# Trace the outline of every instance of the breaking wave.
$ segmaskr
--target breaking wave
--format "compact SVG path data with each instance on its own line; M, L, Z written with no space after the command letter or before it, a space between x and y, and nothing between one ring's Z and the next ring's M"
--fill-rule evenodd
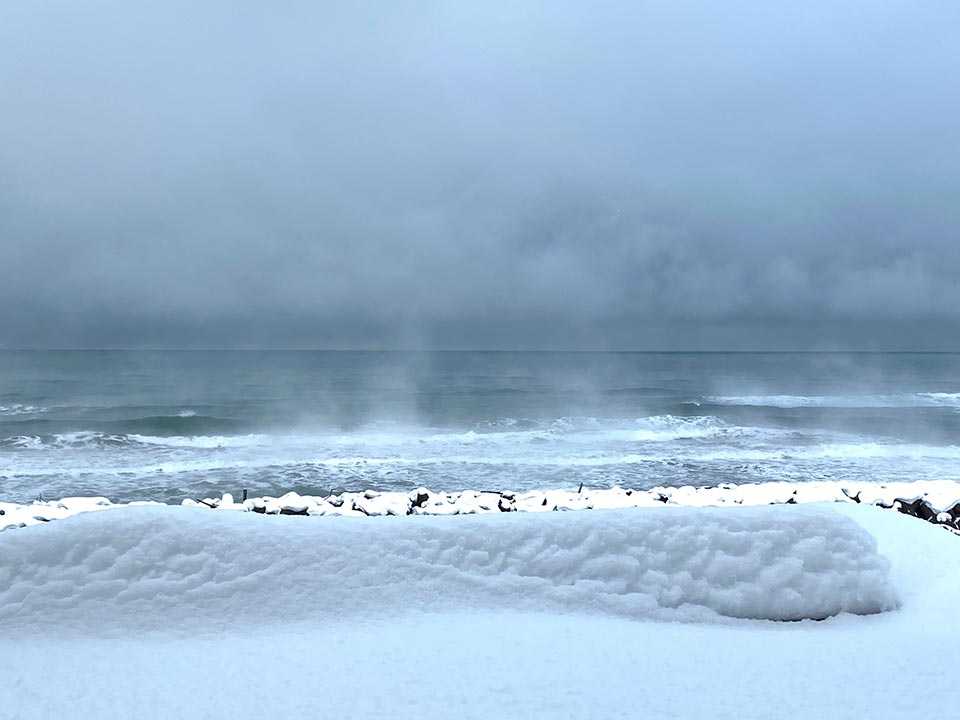
M960 409L960 393L932 392L880 395L843 395L821 396L785 395L709 396L693 404L788 408L816 407L831 408L896 408L927 407L955 407Z
M413 443L421 446L531 443L544 442L619 442L658 443L738 435L777 434L778 430L732 426L716 417L680 417L665 415L623 421L586 417L566 417L547 422L519 419L499 419L479 424L476 428L464 431L399 426L395 424L371 424L349 432L322 431L311 433L273 435L261 433L235 434L189 434L108 433L97 431L78 431L48 435L19 435L0 440L0 445L30 449L57 448L91 448L127 446L146 446L189 449L209 449L299 445L320 447L357 446L393 446ZM171 428L172 417L163 417L161 425ZM159 418L148 418L148 423L155 424ZM133 421L134 426L143 421Z
M181 411L174 415L160 415L110 422L111 429L115 429L125 435L138 434L164 436L187 436L229 433L242 428L241 422L234 420L198 414L192 411Z

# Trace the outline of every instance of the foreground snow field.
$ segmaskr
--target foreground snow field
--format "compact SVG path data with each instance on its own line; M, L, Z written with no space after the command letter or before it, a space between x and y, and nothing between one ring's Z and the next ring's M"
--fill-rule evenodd
M679 509L667 508L447 518L323 518L273 517L168 507L128 508L89 514L0 534L0 718L262 718L266 717L369 718L589 718L686 717L909 718L960 704L952 640L958 628L955 609L960 601L960 539L934 525L876 507L854 506ZM776 622L766 618L826 617L825 621Z

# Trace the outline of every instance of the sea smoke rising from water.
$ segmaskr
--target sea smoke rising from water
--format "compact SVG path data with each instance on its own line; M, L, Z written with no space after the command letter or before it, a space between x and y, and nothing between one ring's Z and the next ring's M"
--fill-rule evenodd
M0 489L8 500L90 494L121 500L149 499L171 501L241 491L278 495L290 490L314 494L370 488L388 490L530 489L625 486L637 488L772 481L960 479L960 394L960 356L950 355L630 354L554 353L116 353L0 353L3 384L0 396Z

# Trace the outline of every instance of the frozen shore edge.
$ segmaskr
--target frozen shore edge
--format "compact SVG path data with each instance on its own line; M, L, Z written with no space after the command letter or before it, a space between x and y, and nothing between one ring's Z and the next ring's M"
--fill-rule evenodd
M748 506L832 502L872 504L925 520L960 535L960 481L922 481L890 483L812 481L805 483L724 484L711 487L656 487L645 491L623 488L531 491L527 492L487 491L435 492L422 487L408 492L370 490L322 496L300 495L292 491L279 497L265 496L236 501L231 494L198 500L186 499L180 503L184 506L265 514L362 517L424 515L468 515L507 512L543 512L666 506L697 507ZM0 502L0 532L65 518L79 513L140 505L163 504L151 502L114 503L104 497L68 497L57 500L38 500L28 504Z

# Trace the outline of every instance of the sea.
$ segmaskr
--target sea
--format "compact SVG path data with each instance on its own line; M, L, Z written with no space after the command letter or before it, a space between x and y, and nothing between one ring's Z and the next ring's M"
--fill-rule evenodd
M328 494L351 490L514 490L673 486L760 482L960 480L960 354L860 353L351 352L345 351L0 351L0 500L19 502L94 494L116 501L153 500L176 503L184 499L232 495Z

